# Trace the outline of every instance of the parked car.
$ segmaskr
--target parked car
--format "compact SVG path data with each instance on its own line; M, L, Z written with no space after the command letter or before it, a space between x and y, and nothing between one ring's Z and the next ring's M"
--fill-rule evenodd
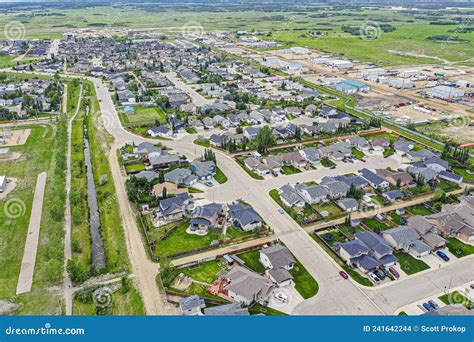
M214 186L213 182L209 181L205 182L205 185L209 187L213 187Z
M368 274L372 281L375 281L373 282L377 283L381 280L373 273L368 273Z
M423 303L422 305L424 309L425 308L428 312L429 310L429 312L434 311L433 307L427 303Z
M282 214L284 213L284 210L281 208L279 208L278 211L281 215Z
M389 270L393 276L397 279L399 279L400 275L396 270L394 267L390 267Z
M348 279L348 277L347 273L341 270L339 273L342 278L347 279Z
M274 177L278 177L278 173L274 171L272 171L272 174Z
M384 275L382 271L378 270L377 270L373 273L375 273L377 277L381 280L384 280L386 276Z
M280 292L278 292L274 294L274 297L278 300L284 303L287 303L289 298L288 297L288 296Z
M445 253L441 251L437 251L436 254L436 255L442 259L446 262L448 262L450 259Z
M473 289L474 289L474 283L472 284L470 284L470 288Z
M439 306L434 300L429 300L428 302L429 306L430 304L432 308L436 310L440 307Z

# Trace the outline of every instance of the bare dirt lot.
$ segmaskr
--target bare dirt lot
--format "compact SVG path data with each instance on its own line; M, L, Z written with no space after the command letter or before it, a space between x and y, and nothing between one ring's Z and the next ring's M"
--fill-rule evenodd
M31 132L31 129L22 129L20 130L15 130L7 131L9 130L0 131L0 135L1 137L1 133L7 133L5 137L3 138L0 137L0 147L20 146L25 144Z

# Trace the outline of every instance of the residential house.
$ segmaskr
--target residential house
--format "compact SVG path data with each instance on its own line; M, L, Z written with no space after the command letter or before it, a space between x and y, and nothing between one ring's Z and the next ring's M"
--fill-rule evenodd
M312 204L326 202L329 200L330 195L330 191L326 186L318 185L313 185L309 186L303 183L295 184L295 188L297 192L307 203Z
M409 173L401 171L393 172L389 170L383 169L376 169L376 174L390 183L390 185L394 186L398 186L398 185L403 188L416 186L416 183L412 176Z
M191 316L200 315L202 314L201 310L205 308L206 306L204 299L202 299L197 295L191 295L193 296L186 297L180 300L179 303L179 307L181 311L182 314L186 316Z
M359 171L360 176L366 180L373 188L380 189L388 188L389 187L389 183L385 180L373 172L365 168L364 168Z
M149 160L150 166L154 169L168 168L171 164L179 164L180 160L179 156L172 154L167 154L163 155L155 156L149 158Z
M395 150L397 154L404 156L410 151L415 147L413 146L415 146L413 142L407 141L401 138L399 138L393 145L393 147Z
M408 217L407 224L408 226L414 228L421 237L426 244L430 246L432 250L438 249L440 248L444 248L446 244L446 240L443 239L438 233L438 231L435 225L426 219L426 217L418 215Z
M398 200L399 200L403 199L404 195L404 194L401 190L397 190L397 189L395 190L390 190L382 193L382 197L388 201L392 203Z
M193 203L192 199L188 193L183 193L174 197L166 199L160 201L158 207L154 209L153 215L155 219L168 221L172 221L180 219L187 215L189 211L193 209Z
M358 201L352 198L345 198L338 201L337 200L337 204L344 212L348 213L357 211L359 207Z
M285 185L278 189L280 196L281 201L284 205L291 208L295 207L302 208L305 206L305 201L292 186L288 185Z
M164 178L166 182L171 182L178 185L183 185L190 186L194 184L198 181L198 177L192 174L190 170L182 168L177 168L175 169L170 171L164 174Z
M158 137L162 137L166 138L168 137L172 137L173 133L173 131L167 127L163 126L157 126L159 127L150 128L147 132L147 134L154 138Z
M363 152L367 152L369 150L370 146L367 140L361 137L351 137L346 139L346 142L350 144L351 147Z
M371 145L374 151L384 151L384 149L389 147L390 146L390 142L387 138L381 137L376 137L371 139Z
M246 268L237 265L224 275L224 278L228 283L223 287L228 297L232 298L235 301L244 305L248 306L254 302L262 303L267 302L274 289L274 285L271 280L264 277Z
M307 148L300 149L299 152L302 157L309 163L312 165L316 165L320 163L320 155L318 149L314 147L305 147Z
M199 180L207 180L212 179L212 178L216 171L216 164L212 161L202 161L196 160L191 163L191 170L194 175L198 177Z
M197 231L205 233L207 232L209 228L216 227L223 222L219 222L219 217L223 214L224 206L221 204L214 203L210 203L194 208L190 222L190 231Z
M228 207L228 212L229 218L233 223L238 225L243 231L251 231L259 228L262 226L263 220L251 206L242 204L229 204Z
M399 226L394 228L383 231L382 234L383 238L396 250L402 250L414 256L419 258L428 255L431 251L431 247L425 243L415 229L408 226Z

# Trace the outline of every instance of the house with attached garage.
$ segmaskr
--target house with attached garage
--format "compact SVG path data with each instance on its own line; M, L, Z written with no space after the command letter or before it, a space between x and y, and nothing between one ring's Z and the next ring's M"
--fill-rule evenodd
M137 145L134 149L134 153L144 156L147 156L148 158L158 156L164 154L163 149L160 147L148 142L144 142Z
M352 198L345 198L338 201L337 200L337 204L344 212L348 213L357 211L359 207L358 201Z
M431 247L424 242L419 235L416 230L408 226L399 226L394 228L383 231L382 234L383 238L396 250L402 250L414 256L414 257L421 258L431 253Z
M447 171L442 171L438 174L438 178L451 182L458 183L456 184L461 184L463 181L463 177L457 174Z
M382 197L389 202L394 203L392 202L403 199L404 195L404 193L400 190L396 189L394 190L390 190L382 193Z
M380 152L389 147L390 146L390 142L387 138L381 137L376 137L371 140L371 145L374 151L378 151Z
M197 131L205 130L204 129L204 125L202 121L198 119L191 119L193 120L189 120L188 125L193 128Z
M259 228L263 225L263 220L251 206L238 203L239 204L228 204L228 216L230 221L239 226L244 231L251 231Z
M369 150L370 146L370 145L367 140L361 137L351 137L346 139L346 142L349 143L352 148L355 148L360 151L365 152Z
M383 266L388 267L394 265L398 260L393 254L393 250L387 242L378 235L372 232L360 232L355 234L355 239L344 243L336 243L335 246L336 250L349 266L353 267L357 267L364 272L369 272L383 265Z
M260 130L260 128L258 127L254 127L250 126L252 127L246 127L244 130L244 135L247 139L251 141L255 140Z
M292 186L288 185L285 185L278 189L278 190L280 197L281 200L284 205L291 208L295 207L299 208L303 208L305 205L305 201L296 190Z
M281 155L282 160L285 165L291 165L297 168L305 168L307 164L307 161L303 158L299 152L290 152L282 154Z
M153 213L153 217L158 220L171 221L177 220L182 218L189 214L189 213L193 208L194 204L192 199L188 193L183 193L174 197L166 199L160 201L158 207L154 209Z
M159 137L163 137L165 138L172 137L173 133L173 131L167 127L163 126L157 126L159 127L150 128L147 132L147 134L154 138Z
M216 166L214 162L212 161L202 161L196 160L191 163L191 170L194 175L198 177L199 180L207 180L212 179L212 178L216 171Z
M262 159L263 163L273 172L279 173L284 164L283 161L282 157L279 155L271 155L267 157Z
M357 189L363 189L368 186L369 183L365 179L360 176L355 175L353 176L340 175L333 178L336 180L341 181L345 183L350 187L353 186Z
M258 274L246 268L236 265L222 277L227 283L223 288L225 294L235 301L246 306L248 306L254 302L265 303L271 295L275 287L271 280Z
M323 177L320 183L321 186L324 186L328 189L329 193L329 197L332 199L339 199L346 196L350 188L345 182L341 181L338 180L332 177Z
M422 150L416 151L412 150L408 152L407 153L407 157L413 162L418 162L423 161L429 158L437 156L432 152L428 150L424 149Z
M201 206L195 207L192 213L192 217L190 221L190 230L194 232L198 231L203 233L207 233L210 228L221 226L222 222L220 217L223 217L224 210L224 206L222 204L214 203L210 203Z
M311 204L327 202L329 200L330 192L326 186L318 185L313 185L309 186L303 183L299 183L294 186L297 192L307 203Z
M359 175L367 181L373 188L380 189L384 189L389 187L389 183L385 180L373 172L365 168L364 168L359 171Z
M445 171L449 168L449 163L446 161L436 156L434 156L427 159L423 162L427 167L433 170L438 173Z
M194 184L198 181L198 177L192 174L190 170L182 168L177 168L175 169L170 171L164 174L164 178L166 182L171 182L175 184L180 185L190 186Z
M416 186L416 183L412 176L409 173L401 171L392 172L392 171L385 169L376 169L376 174L390 183L390 185L395 186L399 185L399 186L403 188Z
M195 295L191 295L193 296L186 297L180 300L179 303L179 307L181 311L181 313L185 316L191 316L200 315L202 314L201 310L205 308L206 306L204 299L201 299L199 296Z
M149 162L151 167L154 169L160 169L167 168L172 164L178 164L180 163L180 159L178 155L170 154L163 154L165 155L154 156L149 158Z
M397 154L404 156L413 149L415 145L413 142L407 141L401 138L399 138L393 145L393 147L395 150Z
M446 244L446 240L442 238L439 234L438 230L435 225L430 222L424 216L416 215L408 218L407 222L407 226L411 227L416 230L416 231L420 236L425 243L430 246L433 251L440 248L444 248Z
M260 255L259 259L260 263L268 269L283 268L287 270L292 270L296 262L293 256L287 247L280 244L276 244L269 247L264 248L260 250Z
M305 147L307 148L300 149L299 152L302 157L309 163L312 165L316 165L320 164L320 155L318 149L314 147Z

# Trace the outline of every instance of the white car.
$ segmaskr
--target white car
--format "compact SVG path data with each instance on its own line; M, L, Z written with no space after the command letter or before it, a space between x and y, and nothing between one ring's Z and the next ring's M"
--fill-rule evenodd
M289 299L288 296L280 292L278 292L274 294L274 297L278 300L284 303L287 303Z

